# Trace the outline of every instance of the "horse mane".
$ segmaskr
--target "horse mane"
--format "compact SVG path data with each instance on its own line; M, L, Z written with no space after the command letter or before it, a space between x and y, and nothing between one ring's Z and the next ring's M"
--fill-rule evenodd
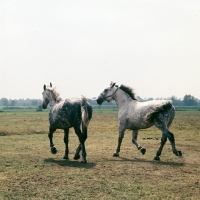
M133 88L127 86L122 84L119 88L129 95L131 98L131 99L136 100L137 100L136 95Z
M54 88L50 87L47 88L47 89L52 92L52 97L55 101L56 99L56 102L59 102L63 99L59 96L61 95L57 92L55 86Z

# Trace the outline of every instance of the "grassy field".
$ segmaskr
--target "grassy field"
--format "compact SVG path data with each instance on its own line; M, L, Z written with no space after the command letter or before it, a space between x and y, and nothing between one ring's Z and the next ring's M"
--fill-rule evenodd
M200 121L200 111L178 111L170 129L175 134L177 149L183 151L183 158L178 158L172 153L170 144L168 140L163 150L163 153L159 162L153 160L160 143L161 132L154 127L140 132L138 138L139 143L147 149L146 155L142 155L131 142L131 131L126 131L119 158L111 157L117 146L118 135L117 124L117 111L108 110L95 110L89 128L88 138L86 142L87 157L88 163L83 165L80 161L74 161L73 158L75 150L78 144L78 140L72 128L69 139L70 160L66 161L62 159L64 153L63 130L58 130L54 135L54 143L59 151L55 156L50 153L48 135L48 112L23 112L16 111L4 112L0 112L0 199L199 199L200 195Z

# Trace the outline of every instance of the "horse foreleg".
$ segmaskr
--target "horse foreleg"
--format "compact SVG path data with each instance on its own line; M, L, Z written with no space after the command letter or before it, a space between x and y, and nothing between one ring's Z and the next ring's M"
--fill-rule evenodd
M141 146L137 143L137 140L138 130L133 130L132 133L132 140L133 144L135 144L138 150L140 150L143 155L146 153L146 149Z
M69 139L68 141L69 132L69 128L65 129L64 130L64 136L65 150L65 154L63 158L64 159L66 159L67 161L68 157L69 150L68 146L68 143Z
M56 129L52 129L50 126L49 130L49 134L48 135L50 142L51 153L54 154L58 153L57 152L57 149L55 147L53 143L53 133L54 133Z
M121 146L122 141L124 137L124 132L126 131L122 130L124 131L119 131L118 144L117 148L113 155L115 157L119 157L119 154Z
M87 163L86 156L85 143L84 145L85 139L85 138L84 134L82 134L79 126L75 126L77 127L74 127L75 132L77 135L79 139L80 143L80 144L77 149L76 152L74 159L78 159L80 158L76 157L76 155L78 156L81 148L82 152L82 161L83 163Z

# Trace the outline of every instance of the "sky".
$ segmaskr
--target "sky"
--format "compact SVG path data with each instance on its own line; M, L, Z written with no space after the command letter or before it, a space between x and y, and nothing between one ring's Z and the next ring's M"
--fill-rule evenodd
M200 0L195 0L124 0L18 0L0 0L0 98L17 99L42 99L43 85L51 83L55 86L63 98L79 97L83 95L89 98L97 97L105 88L109 87L111 80L119 85L124 84L134 88L136 94L142 98L164 98L174 96L182 99L186 93L200 99Z

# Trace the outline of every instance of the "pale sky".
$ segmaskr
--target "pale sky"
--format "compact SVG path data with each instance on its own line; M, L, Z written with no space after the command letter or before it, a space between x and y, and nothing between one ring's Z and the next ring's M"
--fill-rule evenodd
M79 97L83 95L89 98L96 97L102 92L104 88L109 86L111 81L115 81L118 85L125 84L134 88L137 95L143 98L170 97L174 95L180 99L186 94L191 94L200 100L200 0L186 0L81 0L0 0L0 98L5 97L9 99L30 98L42 98L43 85L52 82L63 98Z

